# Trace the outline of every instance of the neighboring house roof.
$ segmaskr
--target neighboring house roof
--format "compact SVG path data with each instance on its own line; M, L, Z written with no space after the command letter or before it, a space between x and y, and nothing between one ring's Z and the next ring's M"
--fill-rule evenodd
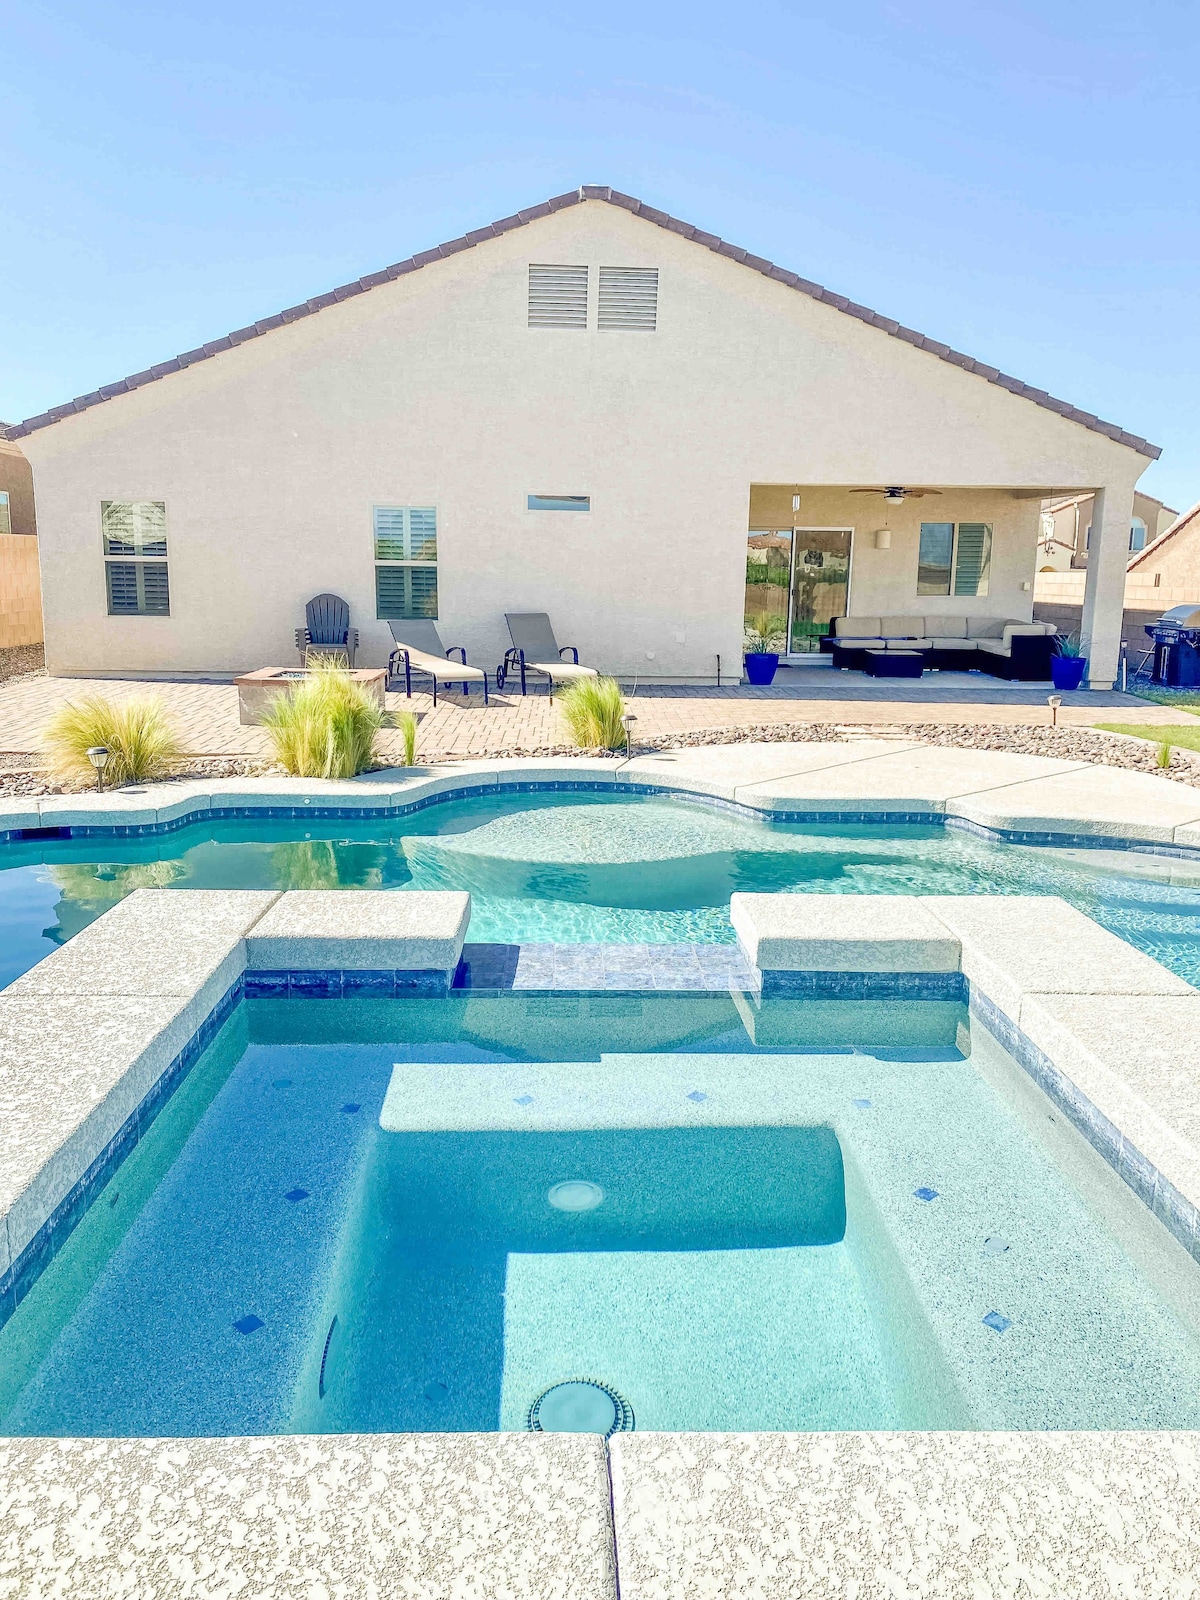
M1048 511L1057 512L1093 499L1096 491L1091 489L1082 492L1051 500L1048 504ZM1146 495L1142 490L1135 490L1135 499L1144 500L1166 512L1174 519L1180 515L1175 509L1169 507L1163 502L1152 496Z
M1162 454L1158 446L967 356L783 268L607 186L586 185L309 300L164 362L4 429L8 438L20 437L212 357L262 335L520 227L584 201L597 200L612 204L840 311L976 376L1153 459Z
M1164 547L1168 541L1176 540L1179 536L1190 533L1200 538L1200 501L1189 510L1178 517L1176 521L1156 539L1148 543L1128 564L1128 569L1132 570L1153 558L1157 560L1161 557Z

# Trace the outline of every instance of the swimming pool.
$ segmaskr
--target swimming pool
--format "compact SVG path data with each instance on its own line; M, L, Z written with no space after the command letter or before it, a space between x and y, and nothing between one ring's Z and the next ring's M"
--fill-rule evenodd
M145 886L224 888L466 888L473 894L471 940L504 943L732 943L727 904L734 890L870 893L1056 893L1192 983L1200 984L1200 862L1115 850L1062 850L993 843L959 830L937 826L778 824L698 803L649 797L559 793L492 796L444 802L397 821L222 821L201 823L155 838L14 842L0 847L0 984L10 981L133 889Z
M558 1385L590 1382L623 1426L667 1430L1188 1427L1200 1426L1200 1269L982 1029L966 1037L964 1009L948 1003L764 1002L753 1026L732 995L475 995L408 1001L244 1002L108 1183L0 1334L0 1432L26 1434L170 1436L302 1432L519 1430Z

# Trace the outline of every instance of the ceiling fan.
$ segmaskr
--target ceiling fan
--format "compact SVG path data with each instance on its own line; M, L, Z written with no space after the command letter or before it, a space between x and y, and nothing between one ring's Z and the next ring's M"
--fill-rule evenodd
M918 487L910 488L902 486L895 485L883 487L855 488L848 492L858 494L877 494L882 496L888 505L901 505L907 497L919 498L932 495L938 495L942 492L934 488Z

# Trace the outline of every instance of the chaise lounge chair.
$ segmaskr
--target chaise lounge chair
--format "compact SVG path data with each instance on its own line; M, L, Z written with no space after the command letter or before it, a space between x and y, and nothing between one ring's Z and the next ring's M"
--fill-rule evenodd
M485 706L488 702L488 674L482 669L467 665L465 648L459 647L444 648L434 623L427 619L396 619L388 622L396 647L390 654L388 666L389 682L403 671L406 695L411 697L413 672L429 676L432 681L433 702L437 704L438 684L461 684L464 696L468 695L471 684L482 684ZM451 659L456 651L462 660Z
M596 669L579 664L577 647L571 646L558 646L547 614L543 613L505 614L512 645L496 672L497 689L502 691L508 673L519 671L522 695L526 693L527 673L538 673L547 677L549 694L558 685L597 675ZM569 652L572 658L569 663L561 658Z
M358 631L350 628L350 612L348 604L336 595L325 593L314 598L306 605L306 626L295 630L295 638L302 664L307 665L309 653L346 656L348 666L352 669L358 644Z

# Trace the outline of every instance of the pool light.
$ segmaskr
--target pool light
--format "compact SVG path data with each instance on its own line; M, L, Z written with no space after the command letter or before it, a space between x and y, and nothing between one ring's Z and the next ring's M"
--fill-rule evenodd
M603 1202L606 1193L599 1185L585 1180L570 1180L556 1184L548 1191L547 1198L549 1205L561 1211L577 1213L593 1210Z

